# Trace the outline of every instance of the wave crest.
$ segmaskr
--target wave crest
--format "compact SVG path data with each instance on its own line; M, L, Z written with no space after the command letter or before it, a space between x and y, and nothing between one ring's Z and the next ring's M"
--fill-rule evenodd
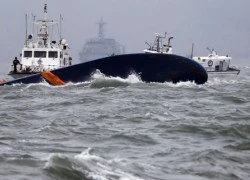
M76 155L73 157L69 157L65 155L61 154L54 154L50 155L48 161L45 166L45 169L49 176L55 178L55 179L59 178L76 179L82 179L105 180L144 180L129 173L122 169L125 168L120 160L108 160L104 158L92 154L92 149L90 148L84 151L80 154Z

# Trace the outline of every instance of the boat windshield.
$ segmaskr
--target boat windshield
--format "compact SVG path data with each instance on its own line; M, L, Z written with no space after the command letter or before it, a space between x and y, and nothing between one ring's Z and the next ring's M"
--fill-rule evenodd
M45 58L46 56L46 51L35 51L34 53L34 57L39 58Z
M58 58L58 52L56 51L49 51L49 58Z
M32 51L24 51L24 57L32 57Z

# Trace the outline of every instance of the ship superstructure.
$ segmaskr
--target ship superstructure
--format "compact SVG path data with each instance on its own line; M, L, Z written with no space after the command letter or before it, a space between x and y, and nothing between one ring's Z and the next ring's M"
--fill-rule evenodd
M155 39L153 44L149 44L147 41L146 43L149 47L148 49L142 50L146 53L154 53L169 54L173 54L172 50L171 41L173 38L174 37L169 37L168 40L168 44L164 44L163 39L166 39L167 35L166 31L164 36L163 36L160 34L159 33L155 33Z
M99 28L98 33L98 37L96 38L89 39L84 45L82 51L81 53L80 51L80 60L81 62L85 62L101 58L116 55L125 54L125 46L121 44L114 39L110 38L105 38L104 33L104 25L107 24L103 21L102 17L100 21L100 22L97 23Z

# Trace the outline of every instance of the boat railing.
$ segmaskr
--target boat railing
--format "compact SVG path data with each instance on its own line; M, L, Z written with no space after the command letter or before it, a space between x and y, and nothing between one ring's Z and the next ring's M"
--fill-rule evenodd
M64 66L60 66L60 67L56 65L38 65L40 66L31 65L31 66L19 64L16 67L16 71L19 73L23 73L34 72L34 73L43 71L52 70L62 67ZM14 72L14 65L11 65L11 71Z

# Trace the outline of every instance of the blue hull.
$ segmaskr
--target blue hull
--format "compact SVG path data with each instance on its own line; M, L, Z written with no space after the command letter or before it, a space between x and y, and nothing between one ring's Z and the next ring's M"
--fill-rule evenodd
M59 77L62 81L66 82L73 82L73 83L86 81L90 80L92 73L98 69L102 73L107 76L111 76L125 78L132 73L135 73L140 75L142 81L147 82L173 82L173 83L189 81L193 81L197 84L203 84L207 81L208 77L207 73L203 67L198 63L190 59L181 56L169 54L146 54L128 54L108 57L88 62L82 63L59 69L51 71L51 72ZM0 84L0 85L10 85L18 83L28 84L31 83L38 83L44 80L40 74L36 74L30 76L18 79Z

